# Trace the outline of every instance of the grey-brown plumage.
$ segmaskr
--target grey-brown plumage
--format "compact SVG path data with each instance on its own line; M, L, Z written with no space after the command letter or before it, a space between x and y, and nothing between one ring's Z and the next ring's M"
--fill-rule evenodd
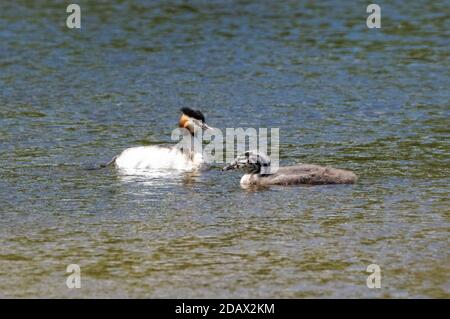
M258 153L254 151L245 152L245 155L237 158L234 162L222 169L227 170L239 168L245 168L249 172L243 176L240 182L242 186L249 186L253 185L257 186L282 185L289 185L308 184L313 185L336 184L351 184L357 182L357 175L351 171L341 169L337 169L332 167L309 164L297 164L292 166L280 167L272 172L270 168L270 160L266 155Z

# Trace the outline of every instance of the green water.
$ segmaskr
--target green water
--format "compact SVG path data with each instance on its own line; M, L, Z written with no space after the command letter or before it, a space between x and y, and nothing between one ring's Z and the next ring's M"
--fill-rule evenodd
M82 11L82 30L66 29L65 1L1 1L0 13L0 297L102 297L232 297L239 298L368 297L450 297L449 229L450 135L449 3L444 1L381 1L382 29L370 30L365 26L367 2L361 1L104 1L79 1ZM129 146L168 143L182 106L201 108L210 124L217 127L279 127L281 165L300 162L323 164L354 170L360 178L356 185L307 187L275 187L263 190L245 190L239 187L240 172L221 173L217 166L203 173L173 173L152 178L124 175L112 168L91 171L85 168L105 162ZM81 266L81 289L66 288L66 266L73 263ZM381 289L368 289L366 266L374 263L381 267Z

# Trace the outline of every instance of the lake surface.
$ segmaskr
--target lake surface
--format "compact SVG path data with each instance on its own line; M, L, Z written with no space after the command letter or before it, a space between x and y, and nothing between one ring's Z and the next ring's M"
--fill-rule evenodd
M72 298L107 297L225 297L304 298L367 297L450 297L449 229L450 135L449 1L379 1L382 11L382 29L366 28L366 1L177 1L77 1L82 11L82 30L66 28L66 1L1 1L0 7L0 297ZM302 162L329 165L353 170L361 177L356 185L277 187L261 190L246 190L239 187L240 171L221 173L219 165L200 173L167 172L151 177L120 174L113 168L92 171L85 168L104 163L127 147L168 143L182 105L202 109L209 124L223 129L227 127L280 127L281 165ZM75 263L81 266L81 289L66 288L66 266ZM381 266L381 289L368 289L366 267L371 264Z

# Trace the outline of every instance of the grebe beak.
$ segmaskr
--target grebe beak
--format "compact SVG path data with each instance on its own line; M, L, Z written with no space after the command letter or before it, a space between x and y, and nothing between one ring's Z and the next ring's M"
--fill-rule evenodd
M242 157L239 157L234 161L227 165L222 168L222 171L232 170L237 169L244 166L248 163L246 159L241 156Z
M234 162L222 168L222 171L225 171L235 169L237 168L237 162Z
M209 130L213 131L217 129L212 127L211 127L205 123L203 121L201 128L202 126L202 128L204 131Z
M203 129L201 130L206 131L208 130L213 131L217 129L212 127L211 127L204 122L203 122L199 120L190 118L190 123L192 123L193 127L197 127Z

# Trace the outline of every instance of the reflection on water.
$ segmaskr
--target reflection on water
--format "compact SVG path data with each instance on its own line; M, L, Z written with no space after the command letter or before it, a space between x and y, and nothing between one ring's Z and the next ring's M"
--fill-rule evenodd
M196 177L201 176L200 171L187 172L183 170L169 169L117 169L117 174L123 183L138 184L145 186L157 186L166 187L171 185L180 184L188 185L196 182Z
M449 7L445 1L392 1L382 4L382 29L368 30L365 23L365 5L357 1L189 1L77 1L82 9L82 31L68 30L64 25L65 3L43 1L0 1L0 293L2 297L449 297L449 156ZM355 171L361 179L354 185L300 186L245 190L238 185L243 172L221 172L219 166L195 174L171 171L121 172L112 167L86 171L87 163L105 163L129 146L168 144L182 105L202 109L208 123L220 127L280 127L281 166L299 162L329 165ZM67 264L81 265L82 289L70 290L65 286ZM381 265L382 289L367 289L365 268L371 263Z

